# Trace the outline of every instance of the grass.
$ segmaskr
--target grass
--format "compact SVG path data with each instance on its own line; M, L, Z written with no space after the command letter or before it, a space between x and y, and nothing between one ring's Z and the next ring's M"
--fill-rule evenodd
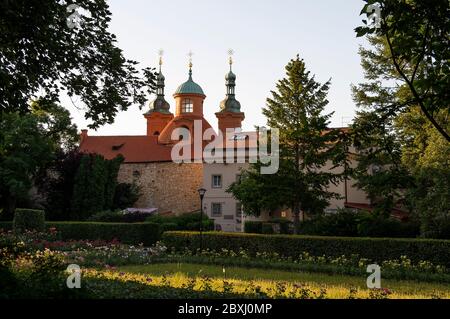
M338 275L330 275L319 273L293 272L274 270L265 270L253 268L225 267L225 273L223 267L212 265L177 263L165 263L159 264L128 266L119 267L119 271L129 274L133 279L133 275L143 275L153 277L152 285L167 279L172 287L180 287L191 278L198 278L205 275L212 278L212 284L219 292L225 280L233 284L235 293L243 293L247 287L252 283L259 286L270 296L270 292L276 289L277 283L286 282L289 287L295 284L301 283L317 293L324 287L327 292L326 298L348 298L350 289L357 288L355 298L366 298L370 295L366 285L366 277ZM392 293L389 298L409 299L416 298L441 298L450 299L450 289L447 285L436 283L427 283L411 281L387 280L382 280L382 288L388 288Z

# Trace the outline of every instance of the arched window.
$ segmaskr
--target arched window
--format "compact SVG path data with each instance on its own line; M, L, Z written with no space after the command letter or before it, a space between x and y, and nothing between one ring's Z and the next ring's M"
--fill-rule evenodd
M182 102L182 112L185 113L189 113L193 112L193 103L191 99L184 99Z

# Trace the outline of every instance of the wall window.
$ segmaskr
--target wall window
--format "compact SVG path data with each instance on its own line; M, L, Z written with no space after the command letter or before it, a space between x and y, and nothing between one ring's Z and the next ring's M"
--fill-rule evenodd
M224 215L224 219L227 220L233 220L234 218L234 216L232 215Z
M193 103L191 99L183 99L182 104L182 112L185 113L189 113L193 112Z
M222 176L220 175L212 175L212 188L222 188Z
M211 211L212 217L220 217L222 214L222 204L220 203L212 203Z
M241 178L241 174L236 174L236 182L240 182Z

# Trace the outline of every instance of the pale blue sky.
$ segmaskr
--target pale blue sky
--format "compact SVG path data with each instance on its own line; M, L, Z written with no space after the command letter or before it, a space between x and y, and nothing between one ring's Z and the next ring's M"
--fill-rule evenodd
M307 67L320 83L332 78L332 84L328 97L330 102L327 108L328 112L335 111L331 126L340 126L354 115L355 107L351 97L350 84L360 82L363 77L357 46L363 43L362 39L357 39L353 30L361 21L359 13L363 4L362 0L239 0L190 0L167 0L163 1L133 0L108 0L113 15L110 30L117 35L119 47L123 49L126 56L139 62L144 66L157 66L159 48L165 49L163 71L166 78L166 99L174 112L173 93L179 85L187 79L188 51L193 50L193 78L203 89L207 96L204 108L205 118L216 128L217 122L214 113L218 111L220 102L225 96L224 74L228 71L227 52L230 47L235 51L233 72L237 75L236 95L246 115L243 128L250 131L256 125L265 125L266 121L261 111L276 82L284 76L284 66L298 53L305 61ZM91 135L143 135L146 131L146 122L142 115L144 111L135 106L126 111L119 113L114 124L101 127L96 132L90 131ZM80 129L87 127L83 112L76 109L64 98L63 104L70 109L73 117Z

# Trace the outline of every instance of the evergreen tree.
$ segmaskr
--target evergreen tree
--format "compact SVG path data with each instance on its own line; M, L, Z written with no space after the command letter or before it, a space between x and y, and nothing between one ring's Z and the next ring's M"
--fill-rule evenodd
M303 60L297 55L286 67L286 77L277 83L276 90L271 92L272 97L267 99L267 106L263 109L263 113L267 118L267 124L272 128L279 129L280 143L280 167L276 174L263 176L260 172L260 163L251 166L250 170L243 174L240 182L233 183L229 189L236 198L242 202L246 211L254 214L264 210L286 207L291 209L294 215L294 223L298 226L301 213L319 213L327 206L328 200L339 195L326 190L330 183L337 183L342 176L343 172L336 173L331 170L323 169L327 164L331 165L341 163L345 160L342 144L338 142L342 131L329 129L329 120L332 114L322 114L328 102L327 97L330 81L323 84L318 83L306 68Z

